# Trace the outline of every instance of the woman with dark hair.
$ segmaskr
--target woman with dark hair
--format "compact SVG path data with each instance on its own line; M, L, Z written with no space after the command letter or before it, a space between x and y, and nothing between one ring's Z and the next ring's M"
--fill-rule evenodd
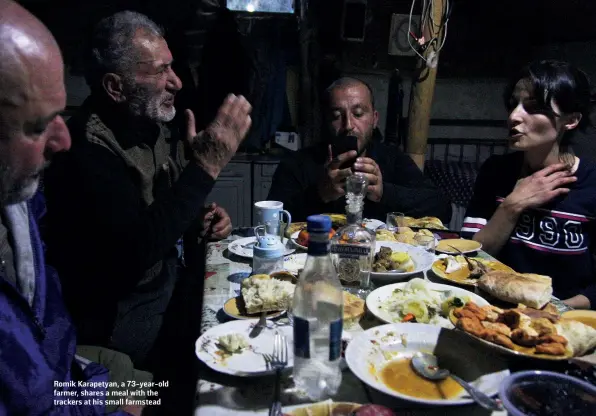
M567 63L555 61L539 61L531 64L512 82L506 93L506 101L510 113L508 119L510 149L516 152L491 157L482 166L475 185L474 195L468 207L461 234L482 243L483 249L519 272L548 275L552 278L554 294L570 306L577 308L596 308L596 280L593 268L592 250L596 212L596 165L590 160L577 158L568 147L570 135L589 124L590 89L585 74Z

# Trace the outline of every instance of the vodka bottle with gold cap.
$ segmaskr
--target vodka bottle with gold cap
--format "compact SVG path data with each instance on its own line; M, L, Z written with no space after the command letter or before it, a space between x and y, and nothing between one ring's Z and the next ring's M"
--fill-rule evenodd
M356 173L346 179L346 204L347 224L336 232L331 241L330 252L341 284L352 293L364 298L372 289L370 278L374 256L376 236L374 232L362 226L362 218L365 198L369 181L364 174Z

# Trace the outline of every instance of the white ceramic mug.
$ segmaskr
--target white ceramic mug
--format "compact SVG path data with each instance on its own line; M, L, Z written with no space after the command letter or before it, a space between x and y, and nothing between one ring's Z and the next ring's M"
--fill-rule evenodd
M259 201L254 204L257 215L258 225L264 225L266 229L267 234L278 236L282 238L286 228L291 224L291 215L287 210L283 210L283 203L279 201ZM287 219L282 229L281 225L282 219L282 214L286 215Z

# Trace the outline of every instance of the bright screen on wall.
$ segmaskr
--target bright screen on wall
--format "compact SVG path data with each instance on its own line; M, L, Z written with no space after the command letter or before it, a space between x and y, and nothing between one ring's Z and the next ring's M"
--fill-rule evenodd
M258 13L277 13L294 14L294 0L227 0L226 6L229 10L241 12Z

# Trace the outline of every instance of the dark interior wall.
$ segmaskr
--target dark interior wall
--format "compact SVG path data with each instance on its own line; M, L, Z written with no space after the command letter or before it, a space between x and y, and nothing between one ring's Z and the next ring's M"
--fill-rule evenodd
M434 118L474 118L497 119L503 116L500 94L504 80L529 60L542 57L567 59L586 69L596 82L596 0L504 0L498 1L452 0L453 10L449 24L448 38L440 57L437 85L432 113ZM198 109L200 120L209 120L226 92L246 93L260 87L250 84L251 71L271 72L271 66L258 69L249 63L257 47L268 48L270 32L258 28L272 26L265 22L253 25L251 31L246 20L240 23L230 15L207 31L205 21L197 18L198 4L214 3L218 0L134 0L83 1L71 0L24 0L24 4L44 21L55 34L64 51L67 62L76 73L82 40L99 19L118 10L129 9L141 11L166 27L169 44L176 59L175 68L185 83L184 93L180 97L186 106ZM399 69L404 79L405 103L401 114L407 114L410 74L416 63L415 58L388 56L388 43L392 13L407 14L412 4L410 0L368 0L368 20L364 42L347 42L339 39L343 0L309 0L315 12L319 35L320 55L319 89L323 88L343 72L362 76L372 84L383 112L381 117L384 123L391 70ZM209 65L200 66L198 74L201 78L198 91L189 88L194 84L190 66L199 64L204 44L210 49ZM80 79L71 78L69 82L69 105L73 99L76 105L86 93ZM284 31L284 49L295 48L299 42L289 34L295 31L295 23L288 20L280 24ZM471 129L467 128L459 132L447 132L451 136L463 137ZM472 138L488 135L483 131L470 134ZM251 49L250 38L258 40ZM414 14L420 13L418 0Z
M589 0L503 0L497 1L451 0L452 12L449 23L447 41L441 53L438 73L440 77L500 77L509 75L533 57L533 50L543 45L560 42L584 41L596 39L596 2ZM321 15L321 46L326 54L334 55L340 66L366 69L387 70L398 68L404 71L413 70L416 59L409 57L404 58L388 55L388 44L392 13L409 14L412 2L408 0L368 0L368 21L364 43L340 41L340 23L343 0L325 0ZM421 1L417 1L413 14L420 14Z
M148 15L153 20L164 27L174 47L177 47L184 30L190 26L192 20L196 15L196 9L201 0L171 0L165 8L163 0L90 0L86 1L68 0L20 0L22 4L44 22L50 29L56 38L62 49L67 65L76 69L80 67L81 50L85 47L85 41L95 24L104 17L123 10L134 10ZM180 48L182 53L184 48Z
M441 54L439 77L493 77L506 76L531 58L531 51L538 46L558 42L583 41L596 39L596 0L505 0L495 1L451 0L453 11L450 21L447 41ZM184 31L200 32L202 22L196 22L196 10L203 3L216 3L220 0L172 0L165 2L158 0L20 0L23 4L43 20L54 33L63 49L67 63L77 68L81 41L99 19L118 10L131 9L145 13L168 29L168 36L178 60L194 48L192 43L204 43L205 36L189 36ZM413 69L416 59L391 56L387 52L392 13L407 14L412 4L410 0L368 0L368 18L364 43L340 41L340 28L343 0L311 1L311 6L317 9L321 53L327 58L322 64L334 67L391 70L395 68L405 71ZM419 15L421 1L417 1L414 13Z
M276 112L281 95L270 90L285 88L285 65L298 65L298 46L296 18L250 19L236 15L219 6L220 0L172 0L166 4L160 0L89 1L83 2L72 0L49 0L45 1L25 1L25 5L47 25L56 37L63 51L68 70L69 105L78 106L89 92L82 78L83 58L87 51L87 40L95 24L104 17L122 10L134 10L145 14L165 28L167 42L174 57L174 70L182 80L184 87L176 99L178 108L190 108L194 110L200 129L212 120L227 94L232 93L245 95L253 105L253 126L248 138L243 144L257 149L275 133L275 124L284 123L289 116L285 108L283 114ZM275 86L270 83L271 79L277 80Z
M447 40L440 56L437 81L431 114L432 118L451 119L504 120L506 115L502 102L502 92L507 79L530 60L547 58L568 60L583 69L596 81L596 2L587 0L503 0L497 1L451 0L453 8L449 23ZM340 27L342 0L328 0L321 16L321 47L326 58L323 64L335 68L323 72L336 74L340 73L358 76L370 83L374 89L381 117L381 127L396 116L396 111L407 117L411 76L416 63L415 58L391 56L388 51L391 14L409 14L412 2L408 0L368 0L368 22L364 42L349 42L340 40ZM503 137L505 128L455 126L431 126L430 137L489 138ZM388 94L391 74L397 68L401 73L405 98L402 106L391 115L388 105L393 98ZM417 1L413 14L419 14L421 1Z

